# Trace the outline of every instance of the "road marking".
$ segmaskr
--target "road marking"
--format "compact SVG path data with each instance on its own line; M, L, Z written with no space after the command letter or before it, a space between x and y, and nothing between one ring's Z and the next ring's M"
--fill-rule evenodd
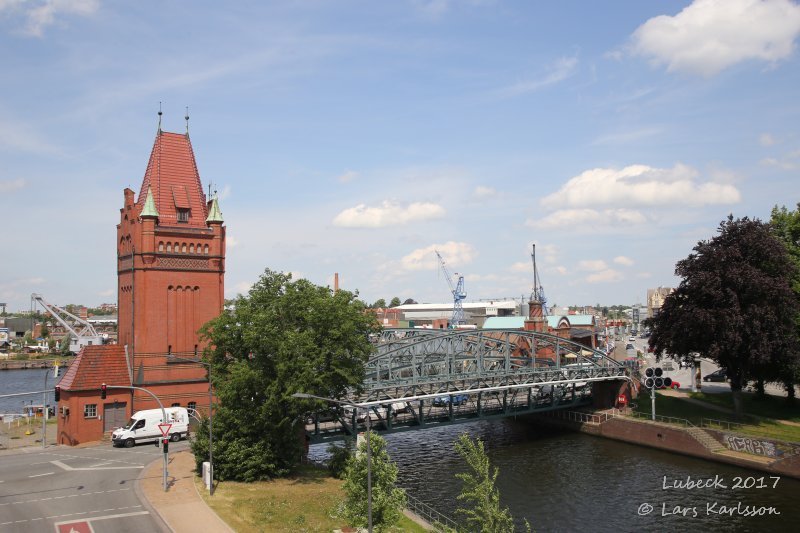
M127 491L132 490L129 488L122 488L118 489L113 489L105 491L88 492L86 493L71 495L55 497L50 497L32 500L27 500L11 502L0 503L0 507L9 505L20 504L33 503L47 501L72 497L83 496L93 496L101 494L105 494L123 491Z
M78 513L71 513L41 517L0 523L0 526L30 522L37 520L47 519L62 518L81 515L112 511L124 511L130 509L137 509L143 507L140 505L136 505L102 510L97 510ZM149 514L149 511L132 511L130 512L85 518L80 519L87 522L142 515ZM59 522L53 525L57 526L62 523L68 523L74 521L74 519Z
M36 475L31 475L27 477L31 478L41 477L44 476L52 475L56 472L47 472L49 473L45 473Z
M131 469L143 469L144 465L121 466L111 467L72 467L67 465L60 461L51 461L51 463L65 470L70 471L104 470Z

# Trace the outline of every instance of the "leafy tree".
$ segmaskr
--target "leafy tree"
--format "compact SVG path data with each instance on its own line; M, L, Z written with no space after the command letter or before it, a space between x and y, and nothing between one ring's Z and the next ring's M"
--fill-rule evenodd
M379 435L370 433L372 515L373 529L378 532L388 530L399 521L406 502L405 490L395 486L398 468L388 455L385 439ZM358 453L351 458L345 471L343 486L346 496L343 506L343 515L353 527L367 528L368 522L368 508L366 438L358 447Z
M351 438L345 440L344 446L339 446L333 443L328 446L328 451L331 456L327 465L332 476L338 479L343 479L347 466L353 455L353 439Z
M381 298L374 302L371 307L374 308L384 308L386 307L386 303L385 299Z
M363 306L352 293L342 290L336 292L304 280L292 281L291 275L267 270L246 295L229 302L221 315L203 326L201 333L210 343L206 355L212 366L213 383L218 402L213 418L215 471L219 479L250 481L287 475L298 465L303 445L302 416L318 407L320 402L294 399L291 394L299 392L334 398L342 397L348 389L360 390L363 385L365 363L373 349L367 337L379 328L373 315L365 312ZM192 446L198 469L209 448L205 433L201 430Z
M479 439L473 440L465 433L460 435L455 444L455 449L466 462L471 471L456 474L456 478L463 482L462 490L457 499L466 502L467 506L457 509L457 513L464 516L467 524L466 531L486 533L514 533L514 521L507 507L501 507L499 491L495 485L499 471L496 467L492 468L488 456L485 451L483 442Z
M792 286L796 295L800 296L800 202L795 211L790 211L784 206L779 209L776 205L772 211L770 223L774 234L784 244L795 267L795 274L792 281ZM793 402L795 395L795 385L800 379L800 365L796 364L785 368L785 375L782 380L787 391L789 400ZM800 313L795 320L797 327L797 334L800 338Z
M40 334L42 338L46 338L49 336L50 332L48 327L44 324L43 324L41 328L41 330Z
M390 302L389 306L392 307L396 307L400 305L401 305L401 301L399 297L393 297Z
M795 270L782 243L773 236L768 225L758 220L737 219L731 216L719 226L717 237L697 243L690 255L676 264L676 275L683 278L678 288L666 298L659 314L648 322L652 329L649 344L657 354L668 353L677 358L687 357L693 352L700 352L728 370L736 414L742 415L741 391L750 379L773 381L781 376L782 369L797 360L795 319L798 312L798 300L790 285Z
M413 304L417 304L418 302L411 298L407 298L403 303L403 305Z

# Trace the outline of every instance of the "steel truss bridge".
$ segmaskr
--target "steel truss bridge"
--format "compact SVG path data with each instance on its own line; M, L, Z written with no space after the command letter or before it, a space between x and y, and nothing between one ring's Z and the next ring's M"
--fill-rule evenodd
M427 428L484 418L497 418L589 405L595 382L629 380L625 367L602 352L550 334L516 330L483 329L469 330L386 329L372 339L377 351L367 362L363 393L350 395L341 401L360 407L336 406L311 414L307 421L306 430L312 444L354 435L367 427L367 412L372 429L379 432L392 432Z

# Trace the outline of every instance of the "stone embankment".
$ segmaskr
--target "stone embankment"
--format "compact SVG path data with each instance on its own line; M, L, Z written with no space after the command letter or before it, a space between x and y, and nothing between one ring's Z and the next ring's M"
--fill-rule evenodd
M73 360L72 358L48 359L40 359L8 359L0 360L0 370L31 369L37 369L52 368L55 361L58 361L61 368L67 368Z

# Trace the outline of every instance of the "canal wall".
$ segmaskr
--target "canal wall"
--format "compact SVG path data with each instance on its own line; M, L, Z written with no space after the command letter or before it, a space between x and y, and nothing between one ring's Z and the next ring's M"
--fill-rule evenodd
M666 451L789 477L800 479L800 450L793 443L779 443L792 449L776 456L757 455L729 449L724 443L730 437L731 433L704 428L684 428L664 423L605 414L573 413L553 412L545 415L530 415L536 423L557 426L601 437L654 448ZM765 443L778 441L753 437L737 436L737 438Z
M15 370L52 368L55 360L53 359L29 359L25 360L15 359L0 359L0 370ZM60 368L67 368L73 360L73 358L61 358L63 359L58 359Z

